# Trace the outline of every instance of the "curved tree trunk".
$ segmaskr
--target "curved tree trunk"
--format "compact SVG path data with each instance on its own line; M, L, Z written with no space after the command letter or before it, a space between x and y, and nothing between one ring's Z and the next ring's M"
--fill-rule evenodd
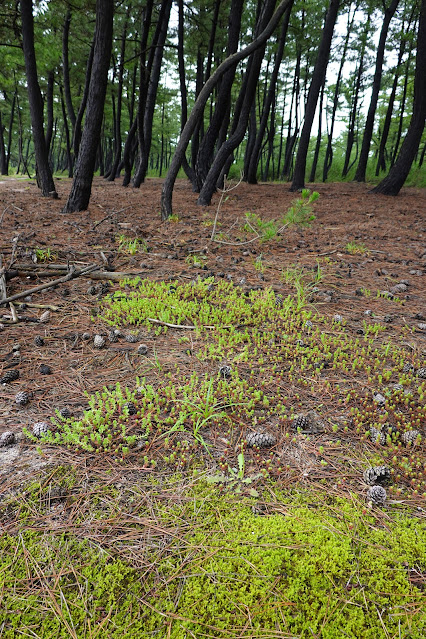
M86 117L80 145L80 149L75 171L75 175L68 200L63 211L65 213L86 210L90 200L93 175L100 138L107 84L112 45L113 20L114 0L97 0L96 9L96 21L94 43L93 63L88 94Z
M292 184L290 190L295 191L303 189L305 184L305 177L306 163L311 131L319 95L326 73L330 51L332 38L340 4L340 0L330 0L318 53L308 94L305 110L305 119L300 138L295 165Z
M266 42L276 27L289 4L291 0L281 0L276 10L264 31L247 46L238 52L227 57L210 77L202 89L195 103L191 113L183 130L170 165L168 173L163 184L161 199L161 213L162 219L167 219L172 213L172 196L174 184L184 155L192 134L197 124L199 119L203 115L205 105L212 91L224 74L228 71L236 64L247 57Z
M397 195L402 187L407 177L418 150L425 125L426 115L426 0L422 0L419 22L417 41L416 70L414 84L414 95L413 112L408 131L403 143L397 160L391 169L388 175L372 192L388 195Z
M34 146L36 159L37 175L37 180L43 196L56 198L57 194L51 170L49 164L43 122L43 103L40 88L38 81L34 44L34 28L32 0L20 0L22 27L22 42L25 61L28 97L29 101Z

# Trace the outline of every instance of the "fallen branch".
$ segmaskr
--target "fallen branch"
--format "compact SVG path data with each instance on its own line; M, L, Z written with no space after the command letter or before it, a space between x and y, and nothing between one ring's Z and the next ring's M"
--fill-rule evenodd
M55 285L63 283L88 273L97 267L97 265L93 265L79 271L77 271L73 266L66 276L53 280L49 282L27 290L4 299L0 300L0 306L28 296Z

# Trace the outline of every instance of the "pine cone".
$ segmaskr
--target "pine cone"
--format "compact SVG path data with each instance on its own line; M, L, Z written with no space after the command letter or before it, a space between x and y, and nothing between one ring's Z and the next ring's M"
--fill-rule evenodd
M413 371L414 369L414 365L408 362L404 364L402 371L403 373L407 373Z
M393 386L393 390L396 391L400 391L404 390L404 386L401 384L396 384Z
M421 378L422 379L426 379L426 368L422 367L418 369L416 373L417 377Z
M401 435L401 442L407 446L411 444L414 445L417 443L417 439L421 434L419 431L415 430L411 430L407 431Z
M71 412L68 407L64 407L58 410L62 418L67 419L71 417Z
M137 413L137 409L134 403L132 402L128 402L124 404L124 408L127 408L129 415L134 415Z
M30 399L29 394L25 391L21 391L16 394L15 399L15 403L21 406L25 406L28 403Z
M49 425L45 422L38 422L33 425L33 434L34 436L39 438L43 435L47 433L49 430Z
M18 379L20 375L19 370L15 369L10 369L9 371L8 369L0 379L0 383L5 384L9 383Z
M50 318L50 314L51 315L49 310L47 310L40 316L39 321L41 323L45 323L49 322Z
M118 342L118 335L117 335L115 330L113 330L109 332L108 337L109 341L112 343Z
M306 329L311 329L313 327L313 323L309 320L307 320L304 325Z
M131 333L130 333L125 336L125 340L130 343L136 343L138 340L137 336Z
M15 434L11 431L6 431L0 435L0 447L4 447L9 446L15 443Z
M147 345L143 344L140 344L137 349L138 354L142 355L146 355L148 353L148 349Z
M87 294L92 295L92 296L96 295L97 291L96 287L94 285L90 285L87 290Z
M39 368L41 374L46 375L50 375L52 372L52 370L50 366L43 364L41 364Z
M105 341L104 337L98 334L94 336L94 339L93 344L95 348L100 349L104 347L105 345Z
M378 466L374 467L371 467L365 470L363 476L365 483L366 483L372 486L374 485L387 486L390 482L390 469L385 466Z
M387 496L385 488L379 485L375 485L368 489L367 494L367 501L371 502L375 505L382 506L385 504Z
M231 376L232 371L231 367L227 365L224 365L219 368L219 374L222 378L227 379L229 379Z
M386 435L387 434L383 433L374 427L370 427L369 430L370 435L370 439L375 443L380 443L381 445L385 445L387 440Z
M39 347L45 346L44 345L45 343L43 338L40 336L36 336L34 339L34 344Z
M341 323L343 319L343 317L339 314L336 313L333 317L333 321L337 323Z
M408 288L406 284L404 283L399 283L390 289L390 292L395 295L397 295L401 293L406 292Z
M277 294L275 297L275 305L277 308L281 308L283 305L283 298L281 295Z
M276 442L275 436L267 432L256 431L248 434L246 438L247 444L249 447L253 447L264 448L274 446Z
M310 421L308 417L303 415L299 415L294 418L291 427L294 431L302 430L300 431L309 430L310 426Z
M381 394L377 392L373 395L374 402L375 401L379 406L383 406L386 402L386 398Z

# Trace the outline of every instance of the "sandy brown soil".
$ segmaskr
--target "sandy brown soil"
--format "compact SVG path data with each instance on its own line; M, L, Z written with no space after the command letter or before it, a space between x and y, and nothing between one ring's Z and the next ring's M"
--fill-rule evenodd
M287 290L280 276L283 269L292 265L316 268L318 259L324 276L312 301L317 310L325 315L341 314L353 328L361 327L366 309L371 309L377 321L389 323L392 327L391 336L397 338L407 326L413 329L406 341L423 358L426 354L426 260L426 195L425 190L406 188L395 198L370 194L365 184L325 184L310 185L321 194L314 206L316 220L309 229L288 228L276 241L243 243L251 237L241 230L248 210L264 219L280 218L296 197L287 184L241 185L228 194L219 213L217 231L226 240L233 239L233 246L210 241L210 236L220 194L216 194L211 207L199 207L189 184L183 180L177 182L174 197L174 211L179 220L162 223L159 215L161 179L150 179L138 191L96 178L89 210L79 214L62 215L61 210L70 187L68 179L57 180L59 200L42 199L34 182L9 179L0 180L0 252L6 269L35 266L35 249L50 250L51 258L38 263L40 270L69 262L81 267L96 263L99 267L134 273L146 278L189 281L200 275L213 274L217 277L228 277L245 287L272 286L276 292L286 294ZM55 287L32 295L23 309L19 299L15 305L20 321L12 324L9 306L0 307L0 376L12 368L20 370L19 380L0 387L0 433L9 430L20 432L23 426L52 417L55 410L67 406L76 417L88 406L86 394L118 381L134 387L135 377L146 369L146 359L136 353L135 346L122 340L101 350L93 348L93 335L110 330L95 317L98 300L106 293L100 287L101 282L80 277ZM190 357L178 343L173 331L156 338L142 329L137 337L164 363L180 360L190 367ZM11 278L6 285L9 297L54 278L32 276ZM118 250L120 235L145 241L149 252L140 250L134 255ZM401 303L376 297L377 291L387 290L403 280L408 283L408 290L400 295ZM33 394L27 406L19 407L14 401L16 393L22 389ZM348 242L364 244L369 253L352 255L344 250ZM189 264L188 255L203 255L204 270ZM46 309L36 305L54 306L48 323L40 323L39 318ZM265 268L262 274L254 266L260 254ZM45 345L38 348L33 341L36 336L44 337ZM39 367L44 364L51 368L51 374L42 374ZM361 295L359 289L371 290L371 296ZM82 338L87 331L92 339Z

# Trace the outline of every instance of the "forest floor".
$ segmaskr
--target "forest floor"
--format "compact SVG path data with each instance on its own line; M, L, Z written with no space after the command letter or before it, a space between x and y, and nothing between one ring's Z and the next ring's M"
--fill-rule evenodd
M143 573L144 602L160 621L138 620L146 630L122 633L117 609L94 608L92 624L81 629L72 613L55 604L59 578L44 585L44 610L69 637L111 636L146 637L285 637L332 636L421 637L426 625L424 590L426 582L426 405L426 192L406 187L396 199L369 193L368 184L310 184L321 196L312 206L316 219L307 227L290 226L269 239L261 237L269 220L281 221L297 196L285 184L239 185L222 199L216 194L210 207L198 207L189 183L179 180L173 193L174 218L164 223L160 218L161 179L148 179L139 191L95 178L89 211L62 216L71 180L57 179L58 200L42 199L34 181L4 178L0 182L0 253L5 268L20 272L6 283L8 297L66 275L65 265L129 274L129 280L139 276L144 284L80 276L14 301L15 322L8 304L0 308L0 377L16 369L20 377L0 386L0 436L7 430L16 434L15 443L0 448L0 530L15 536L24 509L26 526L33 531L72 532L77 540L88 540ZM252 609L239 607L234 631L222 609L204 621L199 609L182 595L183 580L159 612L152 602L173 581L152 564L170 557L187 533L190 519L196 529L195 502L212 500L211 485L217 495L249 507L254 515L272 515L300 507L331 508L337 517L354 501L368 532L384 530L403 513L419 522L413 545L423 549L417 558L403 560L413 603L404 608L404 623L376 614L374 623L366 614L359 631L347 628L341 635L325 632L335 613L321 612L304 627L294 617L262 618L256 627ZM387 465L387 501L372 507L367 498L366 467ZM47 422L52 434L40 439L31 436L34 423ZM56 636L38 628L23 614L21 622L39 637ZM0 616L0 637L14 637L12 626ZM30 394L24 406L15 402L19 391ZM173 564L173 576L185 574L184 564ZM283 490L297 500L283 508ZM93 498L105 510L97 522ZM56 411L68 408L72 417L61 419ZM173 526L164 509L169 505L174 514ZM94 343L95 335L105 338L100 349ZM141 549L144 542L151 551L149 559ZM72 480L64 478L64 469L72 470Z

